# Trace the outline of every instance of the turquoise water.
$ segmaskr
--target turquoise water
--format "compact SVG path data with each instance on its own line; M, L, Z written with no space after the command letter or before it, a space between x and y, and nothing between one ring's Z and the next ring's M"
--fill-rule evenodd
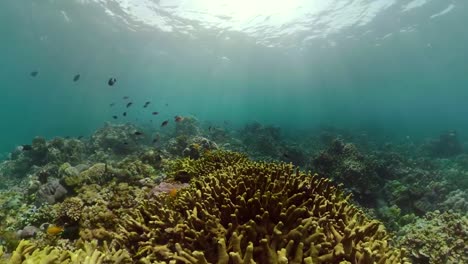
M9 152L16 146L30 142L37 135L48 137L89 135L106 122L124 122L111 117L124 111L122 96L130 96L135 105L129 112L128 120L146 123L152 118L155 123L177 115L195 115L199 120L222 123L226 120L238 127L252 120L280 126L285 133L299 131L324 125L380 131L394 137L437 137L440 132L455 129L461 138L467 132L468 62L467 1L418 1L350 1L292 1L288 3L259 1L255 6L244 1L223 5L226 1L126 1L122 0L40 1L3 0L0 5L1 61L0 118L2 126L0 153ZM106 84L110 77L118 78L116 85L111 87ZM150 109L144 109L140 106L147 100L152 101ZM159 111L161 115L153 119L150 111ZM73 83L74 74L81 74L80 80ZM38 76L32 77L29 72L38 70ZM113 109L108 106L113 102L118 103Z

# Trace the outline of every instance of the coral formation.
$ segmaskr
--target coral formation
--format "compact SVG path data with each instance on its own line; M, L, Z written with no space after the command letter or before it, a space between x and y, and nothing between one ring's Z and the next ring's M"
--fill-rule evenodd
M440 135L438 140L431 140L426 147L430 155L437 157L449 157L458 155L463 152L463 147L458 138L456 131L449 131Z
M105 243L102 250L98 249L98 241L85 242L80 249L74 250L64 250L60 248L48 246L42 249L38 249L34 243L23 239L8 260L1 257L5 254L0 246L0 263L17 264L42 263L47 264L101 264L105 263L126 264L131 263L128 253L124 250L110 250Z
M448 212L442 213L435 211L427 214L424 218L420 219L413 224L405 226L402 230L398 240L398 244L407 248L411 259L416 264L438 264L445 263L449 264L462 263L468 263L468 216L457 213Z
M352 263L401 263L405 261L401 251L388 246L388 236L379 222L370 220L347 200L329 181L309 174L303 174L290 165L267 163L243 162L221 166L217 171L208 166L208 172L201 169L188 188L182 189L175 199L160 196L145 202L127 218L116 236L122 246L127 248L136 261L149 263L158 260L176 260L181 263L249 263L253 261L260 263L274 263L291 261L298 263L337 263L345 261Z
M367 206L371 206L375 205L379 194L378 190L382 188L382 181L376 171L377 164L371 158L367 157L359 152L356 146L350 143L345 143L339 139L335 139L331 144L327 150L321 152L317 157L313 159L313 167L319 174L332 179L337 182L343 184L353 193L354 197L359 203Z

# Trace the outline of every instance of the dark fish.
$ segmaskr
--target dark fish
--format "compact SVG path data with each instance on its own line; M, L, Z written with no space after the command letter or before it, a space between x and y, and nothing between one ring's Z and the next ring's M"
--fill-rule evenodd
M152 115L158 115L160 113L158 112L152 112Z
M129 99L129 96L124 96L123 99L125 100Z
M127 116L127 112L123 112L123 116Z
M38 71L32 71L30 74L30 76L35 77L38 75Z
M108 85L111 86L113 86L116 82L117 81L116 78L111 77L108 81Z
M290 157L287 153L283 153L283 157L288 158Z
M185 119L181 116L175 116L174 119L175 117L175 122L180 122L184 120Z
M136 131L135 130L134 135L140 136L144 134L143 133L138 131Z
M82 135L78 136L77 140L78 139L79 140L83 138L83 136Z
M80 74L76 74L73 79L74 82L78 81L80 78Z
M144 105L143 107L146 108L150 103L148 100Z
M134 103L130 102L128 103L127 103L126 107L128 108L129 107Z
M65 136L65 139L70 139L70 136Z
M108 106L112 107L116 104L114 103L112 103Z
M23 145L21 146L23 151L27 151L32 150L32 146L30 145Z
M124 145L128 145L128 142L123 142Z
M211 133L212 127L213 126L209 126L208 131L210 131Z
M162 122L161 127L162 127L166 126L169 122L169 120L166 120Z

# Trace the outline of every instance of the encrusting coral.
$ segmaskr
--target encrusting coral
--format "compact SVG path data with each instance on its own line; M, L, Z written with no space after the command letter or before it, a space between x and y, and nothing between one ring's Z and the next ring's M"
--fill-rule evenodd
M385 263L405 263L404 252L388 245L388 235L379 222L368 219L361 211L349 203L347 198L331 184L329 180L321 179L315 175L301 173L291 165L272 163L258 163L242 160L214 169L208 165L209 172L199 168L189 187L180 190L175 197L165 195L161 195L144 202L126 218L115 236L120 246L129 250L134 260L143 263L153 263L157 261L174 261L178 263Z
M447 212L441 213L437 211L426 213L425 217L420 219L414 223L403 227L400 231L402 234L397 241L401 245L407 248L411 259L413 263L430 264L435 264L444 263L448 264L463 263L468 263L468 215L454 212Z

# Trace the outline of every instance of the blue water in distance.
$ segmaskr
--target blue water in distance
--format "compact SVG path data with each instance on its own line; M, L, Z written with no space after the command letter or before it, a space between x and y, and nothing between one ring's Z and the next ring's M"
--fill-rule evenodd
M217 122L230 121L235 128L253 120L280 126L285 133L308 129L323 125L379 131L395 137L411 136L416 138L435 137L441 132L454 129L465 139L468 129L468 15L468 1L445 1L418 0L408 1L363 1L343 0L327 5L299 5L289 10L284 6L270 14L252 15L252 6L236 6L236 12L212 11L207 1L193 1L194 6L185 7L181 1L159 1L89 0L63 1L3 0L0 4L0 120L1 126L0 153L9 151L19 144L26 144L36 135L48 137L89 135L106 122L122 122L121 113L126 110L122 97L130 96L134 104L128 112L128 120L160 122L177 114L196 116L199 120ZM110 76L118 79L112 88L106 84ZM148 109L141 108L145 101L152 101ZM151 111L160 111L160 116L152 117ZM80 80L73 82L75 74L81 74ZM32 77L29 72L38 70L38 76ZM119 120L113 120L112 115L119 115Z

